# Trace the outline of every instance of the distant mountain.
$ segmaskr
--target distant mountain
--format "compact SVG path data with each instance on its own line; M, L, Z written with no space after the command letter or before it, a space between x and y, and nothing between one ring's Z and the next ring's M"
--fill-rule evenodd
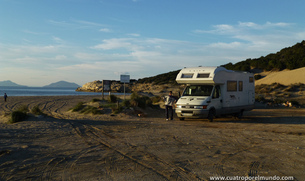
M75 89L79 87L81 87L81 86L75 83L72 83L64 81L60 81L58 82L49 84L49 85L44 86L44 87L55 88L75 88Z
M25 87L27 86L17 84L9 80L5 80L7 81L0 81L0 86L15 87Z

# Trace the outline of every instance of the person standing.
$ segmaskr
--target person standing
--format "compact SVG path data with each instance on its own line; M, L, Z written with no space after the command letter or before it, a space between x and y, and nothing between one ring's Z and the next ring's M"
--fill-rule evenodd
M168 96L164 96L163 98L165 102L165 110L166 120L169 120L169 115L170 117L170 119L173 120L173 107L176 101L175 97L173 96L172 95L172 91L170 91Z
M7 97L8 97L6 93L4 93L4 101L6 102L7 101Z

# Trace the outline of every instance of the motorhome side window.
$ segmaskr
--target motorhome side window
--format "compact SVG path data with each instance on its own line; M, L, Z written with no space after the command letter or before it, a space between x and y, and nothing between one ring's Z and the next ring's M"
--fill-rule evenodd
M254 78L253 77L249 77L249 82L252 83L254 82Z
M243 91L243 81L239 81L239 91Z
M213 97L213 99L218 98L221 96L220 86L218 85L217 85L214 90L213 95L212 99Z
M197 78L209 78L209 75L211 74L207 73L198 73Z
M237 81L227 81L227 90L228 92L232 92L237 91Z
M185 73L187 74L183 74L182 73L181 78L192 78L193 77L193 73Z

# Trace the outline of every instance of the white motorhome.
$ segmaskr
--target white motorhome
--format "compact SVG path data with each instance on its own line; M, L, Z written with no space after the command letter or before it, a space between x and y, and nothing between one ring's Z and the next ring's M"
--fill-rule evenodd
M176 103L176 113L180 120L184 120L186 118L207 118L212 122L214 117L231 114L237 117L241 117L244 111L252 110L254 108L255 96L254 76L252 73L244 72L239 72L228 70L223 67L197 67L193 68L185 68L180 71L176 78L177 83L182 84L187 84L182 95Z

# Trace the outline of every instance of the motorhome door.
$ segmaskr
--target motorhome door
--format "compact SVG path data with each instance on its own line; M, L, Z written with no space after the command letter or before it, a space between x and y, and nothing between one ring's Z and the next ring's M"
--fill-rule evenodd
M221 90L219 85L216 85L214 88L212 95L211 103L210 104L209 103L210 107L214 107L216 110L216 112L222 108L222 99Z

